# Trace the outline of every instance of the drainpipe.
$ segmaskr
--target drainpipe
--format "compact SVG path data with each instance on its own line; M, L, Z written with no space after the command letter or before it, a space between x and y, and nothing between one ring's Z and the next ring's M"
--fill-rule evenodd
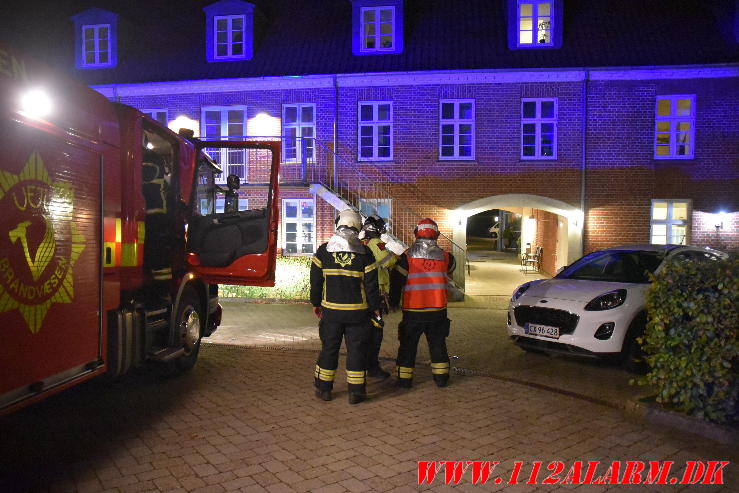
M338 131L339 109L339 96L338 75L333 75L334 85L335 101L334 124L334 129L333 142L334 152L332 178L332 185L336 191L338 181L336 176L338 152Z
M581 179L580 204L580 208L583 214L582 223L582 231L581 240L583 253L584 255L585 235L585 230L584 226L586 211L586 162L587 140L587 99L588 91L589 71L585 69L582 90L582 146Z

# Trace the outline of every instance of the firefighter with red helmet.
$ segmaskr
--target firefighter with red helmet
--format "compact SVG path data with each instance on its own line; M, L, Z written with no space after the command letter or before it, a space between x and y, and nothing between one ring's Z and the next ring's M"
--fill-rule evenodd
M431 219L427 218L419 221L414 231L416 241L399 259L391 280L390 302L392 307L398 307L402 294L402 320L398 328L400 346L397 359L398 385L405 388L411 388L418 344L421 334L426 335L430 353L433 378L437 386L444 387L448 383L450 367L445 338L449 335L450 322L447 316L447 276L451 274L455 267L455 261L453 256L439 247L436 241L439 235L438 225Z
M374 214L366 218L362 229L364 236L362 241L372 252L377 263L379 285L381 300L381 311L383 315L388 313L389 304L390 272L394 267L397 261L397 257L393 252L386 248L386 244L381 238L387 231L386 223L382 218ZM381 367L378 359L383 337L383 326L376 319L370 331L368 343L367 368L369 377L385 379L391 375Z
M332 391L342 339L345 339L347 351L346 370L350 404L356 404L366 399L366 365L367 347L372 315L380 320L380 297L377 278L377 266L373 254L357 237L362 225L360 214L347 208L338 215L336 222L336 232L328 241L320 246L313 257L310 274L310 298L314 313L319 319L319 335L323 345L314 372L317 398L327 401L332 400Z

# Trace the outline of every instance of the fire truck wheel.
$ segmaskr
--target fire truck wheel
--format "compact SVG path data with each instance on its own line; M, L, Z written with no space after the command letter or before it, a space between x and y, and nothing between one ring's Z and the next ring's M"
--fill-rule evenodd
M179 331L178 335L185 350L185 353L174 361L174 365L177 372L182 372L190 370L195 364L197 360L199 352L203 330L204 319L199 298L194 290L188 287L183 291L178 308L175 320Z

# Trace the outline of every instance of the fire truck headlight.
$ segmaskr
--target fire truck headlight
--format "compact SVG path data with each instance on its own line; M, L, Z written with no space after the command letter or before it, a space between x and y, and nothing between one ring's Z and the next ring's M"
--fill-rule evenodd
M44 118L51 114L53 107L52 101L47 92L42 89L33 89L28 91L21 96L20 107L20 112L26 116L33 118Z

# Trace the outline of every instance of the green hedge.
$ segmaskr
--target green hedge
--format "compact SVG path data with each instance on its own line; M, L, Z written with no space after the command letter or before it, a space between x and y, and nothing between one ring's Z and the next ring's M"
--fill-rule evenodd
M729 423L738 421L739 387L739 340L737 335L739 324L737 309L739 305L739 256L733 254L729 259L716 262L701 263L695 262L670 264L656 276L647 296L647 307L649 318L645 334L641 341L651 370L637 381L643 385L652 385L659 391L655 399L668 408L717 423Z
M230 285L220 285L219 296L226 297L237 297L263 299L294 300L308 300L310 292L309 277L311 257L287 257L277 256L275 287L242 286Z

